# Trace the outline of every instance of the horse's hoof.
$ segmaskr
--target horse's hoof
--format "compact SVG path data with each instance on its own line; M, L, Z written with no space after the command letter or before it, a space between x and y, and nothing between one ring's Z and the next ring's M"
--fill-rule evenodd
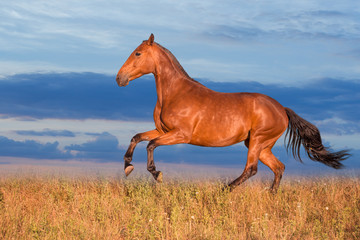
M157 182L162 183L163 181L163 175L161 171L159 171L156 179Z
M131 165L130 165L126 167L124 171L125 171L126 178L134 169L135 168Z

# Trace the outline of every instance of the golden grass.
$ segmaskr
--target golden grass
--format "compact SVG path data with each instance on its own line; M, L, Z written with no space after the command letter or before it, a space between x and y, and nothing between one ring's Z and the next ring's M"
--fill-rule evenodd
M277 195L271 195L265 188L271 183L260 181L251 181L239 187L232 193L222 191L223 183L217 180L208 179L204 182L200 180L182 181L171 180L162 184L157 184L151 179L124 180L118 177L95 177L43 176L35 175L31 176L8 176L0 178L0 239L360 239L360 177L302 178L295 178L283 181Z

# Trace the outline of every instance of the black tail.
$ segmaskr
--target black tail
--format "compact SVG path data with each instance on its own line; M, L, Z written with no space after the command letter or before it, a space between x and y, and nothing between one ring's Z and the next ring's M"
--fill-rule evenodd
M344 150L336 152L330 152L327 148L323 146L321 138L320 133L317 127L312 124L299 116L292 110L286 107L285 110L289 119L289 124L285 138L287 138L288 136L287 151L291 148L294 158L302 162L300 155L300 145L302 144L304 147L308 156L311 160L320 162L336 169L344 167L340 161L344 160L350 156L348 150Z

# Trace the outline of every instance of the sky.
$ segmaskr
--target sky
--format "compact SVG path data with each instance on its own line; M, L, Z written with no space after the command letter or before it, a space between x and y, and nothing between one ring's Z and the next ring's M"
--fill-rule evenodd
M326 145L336 150L348 148L354 156L344 162L347 168L360 168L360 112L360 40L360 6L357 1L224 1L220 2L211 0L198 2L165 0L159 1L25 1L17 0L0 2L0 162L10 163L13 158L95 161L100 162L121 161L132 136L137 133L153 129L152 114L156 101L155 82L150 74L134 81L124 88L119 88L115 81L116 74L131 52L153 32L156 41L173 53L190 76L214 90L226 92L259 92L269 95L319 127ZM242 143L228 148L204 148L184 145L160 147L155 151L155 161L167 163L207 164L232 166L237 164L244 165L246 160L246 151ZM274 148L275 155L288 166L298 169L301 165L286 154L282 137ZM138 144L133 161L146 162L146 144ZM328 168L307 160L303 169L315 167L321 171Z

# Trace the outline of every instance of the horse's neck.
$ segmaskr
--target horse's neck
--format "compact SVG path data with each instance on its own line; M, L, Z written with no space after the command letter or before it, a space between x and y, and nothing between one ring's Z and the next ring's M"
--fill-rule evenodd
M186 88L189 84L189 80L184 76L180 74L173 74L168 73L164 74L154 74L155 78L158 100L162 106L166 101L170 101L174 99L174 97L179 97L179 92L180 92Z
M161 105L166 101L171 100L175 97L178 97L178 93L188 86L193 81L182 68L179 64L174 64L176 63L171 62L171 58L164 53L163 57L168 61L158 61L158 65L154 73L156 84L158 99Z

